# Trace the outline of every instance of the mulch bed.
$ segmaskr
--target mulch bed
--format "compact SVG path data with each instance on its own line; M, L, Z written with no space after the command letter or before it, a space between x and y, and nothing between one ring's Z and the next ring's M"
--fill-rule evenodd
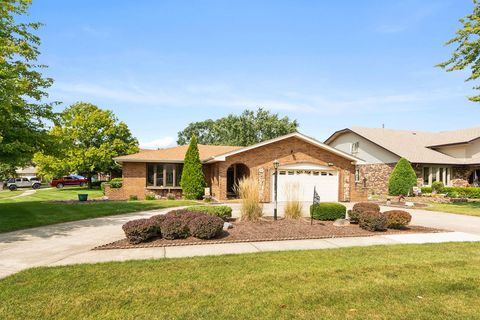
M409 226L409 228L404 230L399 230L389 229L383 232L373 232L362 229L357 225L352 224L348 226L340 227L333 226L333 221L314 221L312 226L309 218L303 218L299 220L289 220L283 219L275 221L266 219L254 222L249 222L243 221L233 222L234 227L223 232L219 237L209 240L203 240L191 237L185 239L167 240L160 238L154 239L150 241L135 245L131 244L125 239L120 240L94 248L94 250L139 248L162 247L194 245L244 242L261 241L291 240L314 239L368 236L391 234L420 233L426 233L443 232L446 230L442 230L417 226Z

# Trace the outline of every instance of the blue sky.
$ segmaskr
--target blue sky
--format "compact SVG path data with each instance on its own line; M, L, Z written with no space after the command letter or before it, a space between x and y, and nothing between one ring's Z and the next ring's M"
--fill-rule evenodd
M460 26L458 19L472 11L472 0L364 1L206 1L134 1L120 0L90 1L33 0L29 20L46 23L39 33L42 39L40 62L50 65L45 74L54 78L56 84L49 90L50 99L62 101L64 107L76 101L86 101L111 110L130 127L144 147L162 147L174 144L177 132L191 122L238 113L245 109L262 107L299 120L301 132L323 140L336 130L351 126L381 127L439 131L479 125L480 105L468 101L465 96L473 94L472 83L465 83L466 72L447 73L433 65L448 59L453 48L443 46Z

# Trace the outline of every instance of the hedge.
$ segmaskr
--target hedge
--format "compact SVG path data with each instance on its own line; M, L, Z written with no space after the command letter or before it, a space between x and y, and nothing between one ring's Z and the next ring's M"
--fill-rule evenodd
M210 215L219 217L225 220L232 217L232 208L228 206L193 206L185 208L186 211L194 212L198 212L205 213Z
M121 188L123 184L123 179L121 178L116 178L112 179L109 183L111 188Z
M346 207L340 203L328 202L324 202L319 204L314 204L310 206L310 213L313 219L320 220L333 220L345 218L346 212Z
M445 187L442 189L442 193L446 193L447 195L456 194L455 197L459 197L466 198L476 199L480 198L480 188L478 187Z
M447 194L447 196L452 197L458 197L474 199L480 199L480 187L443 187L442 192L443 193ZM422 187L421 189L422 193L427 194L432 193L432 188L430 187Z

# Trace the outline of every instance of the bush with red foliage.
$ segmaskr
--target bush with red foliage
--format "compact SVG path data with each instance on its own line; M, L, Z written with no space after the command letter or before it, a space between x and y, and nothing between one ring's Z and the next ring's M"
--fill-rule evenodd
M125 233L127 239L129 243L133 244L137 244L148 240L160 234L160 229L157 224L153 221L149 219L136 219L138 220L133 220L126 223L121 227Z
M360 227L366 230L373 231L385 231L387 228L387 219L385 215L379 212L375 211L364 211L366 212L362 212L359 216L358 221Z
M202 239L210 239L220 235L223 230L224 221L221 218L204 214L204 215L196 217L196 218L190 221L189 226L190 232L192 236Z
M380 208L378 204L370 202L361 202L354 204L353 209L348 211L349 218L351 223L359 223L359 216L364 212L372 211L376 212L380 212Z

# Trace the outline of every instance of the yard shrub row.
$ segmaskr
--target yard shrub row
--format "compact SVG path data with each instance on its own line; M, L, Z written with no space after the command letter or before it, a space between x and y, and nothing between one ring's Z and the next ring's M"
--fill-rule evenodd
M475 199L479 199L480 197L480 187L444 187L436 190L438 191L436 192L445 194L449 197L455 198L456 197ZM432 193L433 190L432 187L422 187L421 190L423 194L427 194Z
M121 188L123 184L123 179L121 178L116 178L112 179L109 183L111 188Z
M190 206L192 207L188 207L184 210L192 212L199 212L204 213L222 218L223 220L227 220L232 217L232 208L228 206Z
M310 213L313 219L320 220L329 220L333 221L333 220L345 218L346 212L346 207L340 203L326 202L315 204L311 205L310 209Z
M157 215L153 216L149 219L139 219L128 222L122 226L128 241L133 244L137 244L158 236L169 240L186 238L190 235L201 239L210 239L219 235L223 229L224 221L220 218L206 213L189 211L184 209L171 211L164 215Z

